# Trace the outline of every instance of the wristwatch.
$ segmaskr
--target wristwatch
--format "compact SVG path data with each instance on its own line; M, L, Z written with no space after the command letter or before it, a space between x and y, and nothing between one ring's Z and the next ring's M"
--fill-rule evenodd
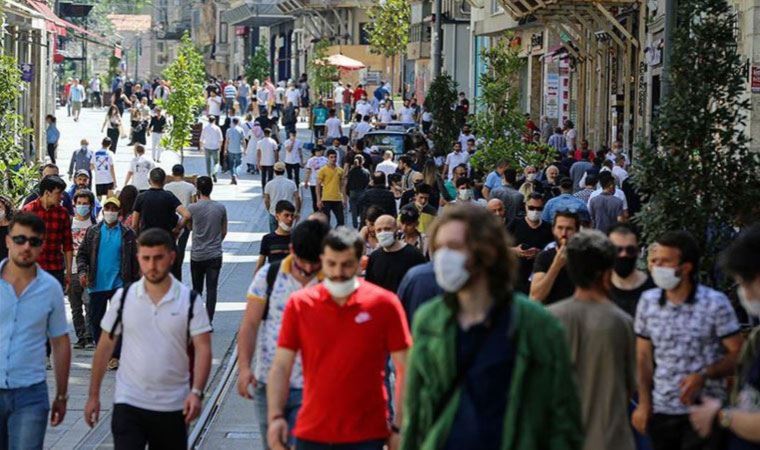
M721 409L718 413L718 420L720 427L726 429L731 426L732 418L732 411L728 409Z
M55 401L66 401L69 399L69 395L67 393L65 394L57 394L55 398Z
M203 400L204 396L204 394L202 390L196 388L192 388L191 391L191 393L195 395L201 400Z

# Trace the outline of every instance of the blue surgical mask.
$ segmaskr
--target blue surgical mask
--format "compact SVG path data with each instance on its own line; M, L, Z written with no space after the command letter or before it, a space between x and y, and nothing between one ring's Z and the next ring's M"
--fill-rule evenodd
M76 214L80 216L85 216L85 217L89 215L91 210L89 205L77 205L76 208Z

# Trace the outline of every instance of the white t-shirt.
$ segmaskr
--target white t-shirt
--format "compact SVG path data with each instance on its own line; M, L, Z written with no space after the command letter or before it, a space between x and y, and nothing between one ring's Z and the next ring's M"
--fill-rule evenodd
M342 104L343 102L343 93L345 89L341 86L337 86L334 90L333 95L334 103L338 104Z
M284 162L287 164L302 164L302 143L298 140L293 140L289 139L285 141L283 146L284 154Z
M203 129L201 135L200 140L202 147L206 149L219 150L223 141L223 136L220 128L215 124L207 124Z
M355 134L355 139L360 139L364 137L372 128L372 127L369 122L362 121L356 125L355 130L354 128Z
M413 114L414 116L414 109L410 107L402 107L399 111L399 120L403 123L413 123L414 121Z
M388 175L395 173L397 170L398 165L391 160L383 160L382 162L378 163L376 167L376 171L383 172L386 176L386 181Z
M285 89L281 87L277 87L275 90L275 103L279 105L283 105L285 100Z
M469 155L466 151L462 150L460 153L452 152L447 155L445 164L447 165L448 169L448 179L453 179L453 172L454 168L461 164L469 164Z
M260 87L257 91L257 99L260 107L261 106L266 105L268 101L269 97L269 93L266 88L262 87Z
M392 110L391 110L387 108L380 108L378 115L379 117L380 122L385 123L390 123L392 120Z
M272 166L276 163L277 142L270 137L265 137L258 141L257 148L261 155L260 164L262 166Z
M289 89L285 92L286 101L291 103L295 106L299 106L300 93L298 89L293 88Z
M208 97L207 102L208 114L210 115L217 116L221 115L221 106L222 98L217 96L218 97Z
M472 133L468 135L466 135L462 133L460 133L459 139L458 139L461 145L463 152L467 153L466 152L467 147L468 149L468 143L469 139L475 139L475 137Z
M269 196L270 203L269 214L275 215L277 203L282 200L286 200L295 205L295 199L298 189L294 181L287 178L283 175L275 175L274 178L267 183L264 189L264 194Z
M371 106L369 103L360 101L356 104L355 108L356 114L361 114L359 115L365 116L370 115L371 111Z
M421 118L423 122L431 122L433 121L433 117L431 112L427 111L424 111Z
M146 190L150 188L149 179L149 172L155 167L155 163L151 159L145 158L144 154L136 157L130 162L130 170L132 173L132 184L139 190Z
M172 277L172 283L168 292L157 304L153 303L144 288L144 278L131 285L124 302L121 323L117 325L114 334L122 336L122 353L116 379L114 403L123 403L139 408L155 411L166 412L182 410L184 401L190 390L189 358L187 353L188 335L188 316L190 305L190 289ZM193 318L189 322L189 336L194 337L212 330L202 297L196 299L193 308ZM101 326L105 332L110 332L115 324L121 299L122 288L115 293L101 322Z
M342 125L341 120L336 117L331 117L326 120L325 125L327 130L326 133L327 137L330 138L340 137L342 134Z
M114 182L111 172L114 162L112 154L109 150L104 149L100 149L93 153L91 162L94 166L94 172L93 170L95 184L108 184Z
M309 180L308 180L310 185L315 186L317 183L317 172L328 163L328 159L324 156L313 156L308 159L306 164L306 168L311 170Z
M192 198L197 192L196 187L191 183L187 182L183 180L173 181L168 183L164 186L164 190L168 191L175 195L180 201L185 208L192 203Z

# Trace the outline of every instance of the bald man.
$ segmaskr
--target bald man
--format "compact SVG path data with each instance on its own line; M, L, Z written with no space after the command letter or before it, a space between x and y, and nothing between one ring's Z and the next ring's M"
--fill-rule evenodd
M390 291L396 292L401 281L408 270L417 265L425 263L425 257L415 248L398 239L398 225L396 219L389 215L382 215L374 223L375 231L380 247L371 253L368 260L365 279Z
M491 213L499 218L502 223L504 223L506 219L506 210L503 203L500 199L494 198L489 200L487 204L487 208Z

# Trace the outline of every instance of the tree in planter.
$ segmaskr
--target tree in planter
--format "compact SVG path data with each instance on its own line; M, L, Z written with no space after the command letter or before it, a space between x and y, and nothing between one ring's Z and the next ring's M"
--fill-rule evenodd
M200 110L204 105L204 92L205 74L203 58L190 39L189 34L185 32L181 40L176 59L164 70L164 77L169 82L172 89L167 101L158 101L159 105L163 106L166 112L171 118L169 129L162 139L162 146L179 153L184 161L184 148L190 143L192 128L197 121L197 117Z
M760 186L757 181L760 170L760 156L748 148L748 139L743 131L750 103L745 94L745 79L734 33L736 17L726 0L681 0L678 5L678 25L675 29L670 76L671 92L661 107L659 117L652 128L658 145L650 147L641 140L632 180L641 192L644 205L634 219L642 228L645 239L650 242L669 230L688 230L696 237L703 252L702 277L704 282L715 283L710 277L717 253L725 247L737 218L746 217L760 205Z
M431 84L424 102L424 107L432 114L433 120L430 135L433 142L436 155L442 155L448 152L452 147L452 143L459 137L459 128L456 126L459 122L454 106L457 101L457 92L458 84L448 74L444 73L433 80Z
M329 41L322 39L314 43L314 55L308 64L308 70L312 88L317 96L329 96L332 91L332 84L339 76L339 72L337 68L328 64L326 60L328 56L327 50L330 45Z
M34 187L38 180L39 174L37 163L34 157L31 162L25 160L23 148L25 137L29 135L31 130L23 126L24 121L22 116L16 110L20 93L18 88L21 84L21 72L16 59L7 55L0 55L0 181L0 193L9 197L14 204L19 205L23 199ZM0 15L0 21L4 21L4 16Z
M367 25L371 52L391 58L391 78L396 77L395 66L396 56L405 51L409 40L409 32L411 16L411 8L408 0L386 0L370 7L368 11L369 21Z
M519 168L527 165L542 166L551 160L553 155L545 145L524 142L525 118L519 107L519 72L525 62L519 55L518 49L507 44L512 39L508 36L492 47L482 50L482 55L488 69L480 78L482 94L478 99L478 110L474 122L475 135L482 140L481 149L471 158L471 164L477 169L484 172L494 169L499 161L508 161L512 167Z
M251 57L245 70L246 81L251 85L253 85L255 80L258 80L263 83L266 78L269 77L270 63L268 53L266 49L266 41L262 40L254 53Z

